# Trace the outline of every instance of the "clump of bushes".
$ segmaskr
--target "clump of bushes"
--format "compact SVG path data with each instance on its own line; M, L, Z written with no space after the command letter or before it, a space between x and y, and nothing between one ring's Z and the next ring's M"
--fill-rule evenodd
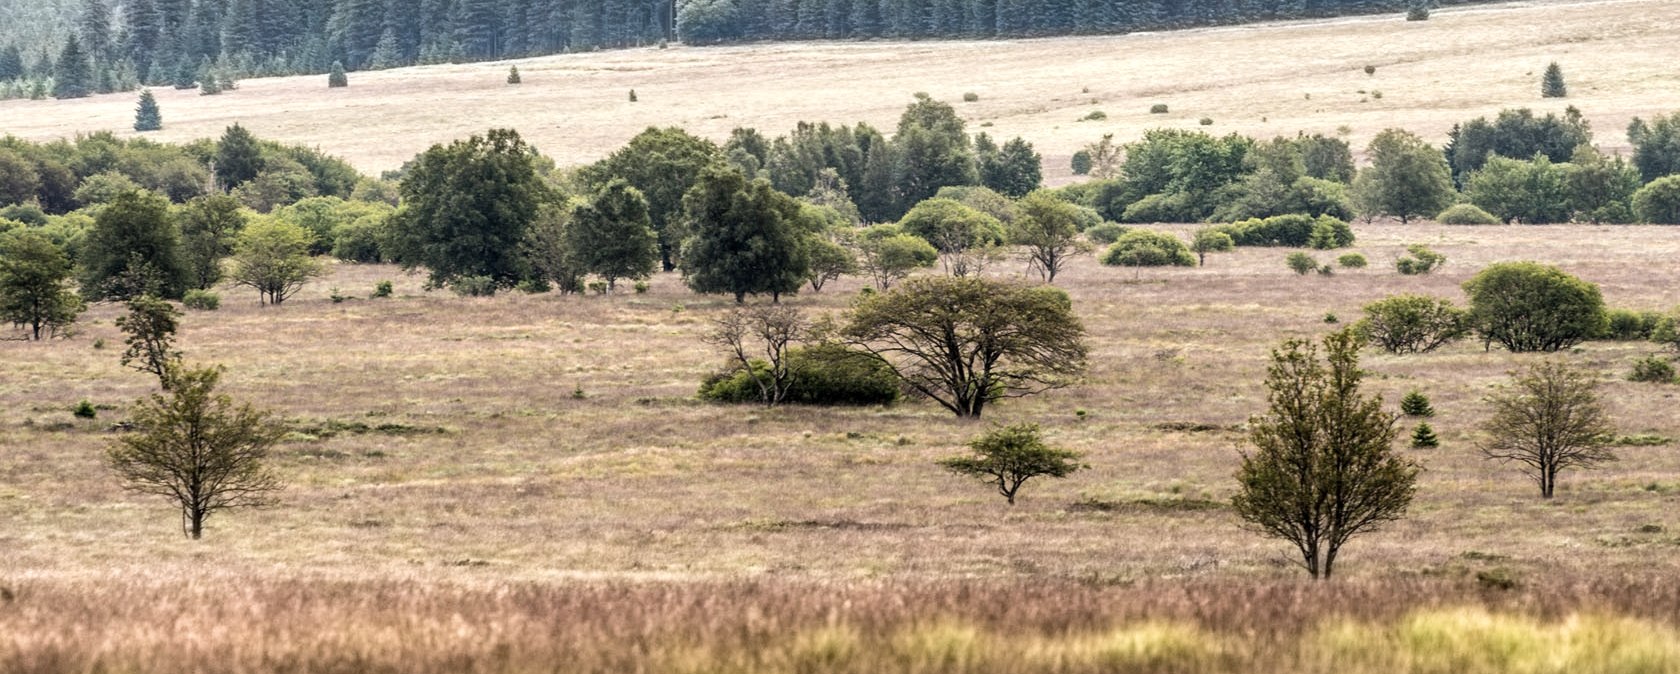
M977 93L973 92L967 92L962 95L962 101L971 103L978 101L980 97Z
M1082 117L1079 121L1099 121L1106 120L1107 117L1105 112L1101 110L1094 110Z
M1128 232L1130 228L1113 222L1105 222L1085 230L1085 234L1090 241L1097 244L1107 245L1115 243L1119 238Z
M1403 275L1426 275L1439 268L1445 263L1446 257L1421 245L1411 245L1407 248L1409 255L1399 258L1396 262L1396 270Z
M814 346L790 349L786 356L789 375L786 403L832 406L856 406L887 405L896 402L901 395L898 380L889 366L871 355L836 344L820 344ZM738 365L709 376L700 386L699 395L702 400L734 404L761 403L761 392L751 375ZM768 376L769 363L754 359L753 367L760 370L762 376Z
M1135 228L1122 234L1103 255L1101 261L1104 265L1137 267L1178 266L1193 267L1197 265L1197 258L1183 241L1169 233Z
M220 298L217 293L205 290L194 289L186 292L182 300L183 305L190 309L204 311L213 311L219 309Z
M1304 252L1294 252L1287 256L1286 260L1286 264L1291 270L1300 275L1305 275L1319 269L1319 265L1314 257Z
M1368 267L1368 260L1364 255L1357 253L1349 253L1338 257L1337 264L1346 269L1361 269Z
M1673 383L1677 381L1675 367L1665 358L1651 355L1636 362L1628 378L1630 381L1648 383Z
M1437 215L1436 221L1442 224L1455 225L1496 225L1502 223L1498 218L1485 210L1473 204L1463 203L1454 205Z
M1672 175L1657 179L1636 191L1633 197L1633 208L1636 218L1641 222L1653 224L1680 225L1680 175Z
M1449 300L1414 294L1403 294L1376 301L1364 307L1365 317L1354 326L1358 333L1368 341L1393 354L1423 353L1431 351L1467 335L1472 327L1470 312L1457 307Z
M1352 244L1355 238L1350 226L1345 222L1330 216L1321 216L1314 221L1308 241L1308 247L1320 250L1332 250L1346 247Z
M1608 312L1604 332L1598 337L1613 341L1642 341L1652 339L1667 317L1659 312L1639 312L1622 309L1613 309Z
M1355 241L1355 236L1347 223L1328 215L1315 218L1299 214L1286 214L1263 219L1252 219L1216 226L1215 230L1229 234L1237 246L1311 247L1321 249L1331 249L1349 246Z
M461 297L490 297L496 293L497 287L495 280L486 276L470 276L457 279L450 284L452 291Z

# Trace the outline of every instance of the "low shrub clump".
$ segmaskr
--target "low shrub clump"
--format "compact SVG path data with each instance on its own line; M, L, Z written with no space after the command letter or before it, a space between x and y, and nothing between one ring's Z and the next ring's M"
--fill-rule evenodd
M1169 106L1166 104L1155 104L1151 106L1150 113L1153 114L1167 114L1169 111Z
M1630 381L1648 383L1676 383L1676 371L1672 364L1665 358L1654 356L1650 356L1637 361L1628 377Z
M1319 269L1319 265L1314 257L1304 252L1294 252L1287 256L1286 261L1286 265L1298 275L1305 275Z
M1365 318L1356 324L1356 330L1367 340L1394 354L1422 353L1431 351L1467 335L1473 327L1469 311L1457 307L1449 300L1419 295L1396 295L1364 306Z
M1112 244L1129 231L1129 228L1117 223L1106 222L1085 230L1085 234L1092 242L1105 245Z
M1138 267L1179 266L1193 267L1197 265L1197 258L1183 241L1169 233L1150 230L1137 229L1124 232L1103 255L1101 261L1104 265Z
M1614 341L1640 341L1651 340L1667 318L1660 312L1640 312L1622 309L1608 310L1604 333L1599 338Z
M1442 224L1455 225L1497 225L1502 223L1496 216L1473 204L1462 203L1450 207L1436 216L1436 221Z
M889 366L872 356L837 344L823 344L809 347L791 349L786 357L789 373L787 403L808 405L847 406L887 405L896 402L901 394L898 381ZM761 391L749 373L736 366L710 376L701 385L699 397L707 401L741 404L762 402ZM752 365L767 377L769 364L755 359Z
M1345 221L1327 215L1316 218L1300 214L1286 214L1263 219L1250 219L1218 226L1214 228L1231 236L1237 246L1311 247L1324 250L1346 247L1355 242L1355 235Z
M1446 257L1421 245L1412 245L1408 247L1409 255L1398 259L1396 263L1396 270L1403 275L1426 275L1437 269L1445 263Z
M1361 269L1368 267L1368 260L1364 255L1357 253L1349 253L1338 257L1337 264L1346 269Z
M195 289L187 291L183 297L182 302L184 306L190 309L204 311L213 311L219 309L220 298L218 294L212 291Z

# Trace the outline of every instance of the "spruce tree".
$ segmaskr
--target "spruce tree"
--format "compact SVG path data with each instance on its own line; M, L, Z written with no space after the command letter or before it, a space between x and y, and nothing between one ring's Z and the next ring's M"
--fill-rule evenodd
M1439 440L1432 428L1427 422L1421 422L1416 428L1411 438L1411 447L1416 449L1431 448L1439 447Z
M1401 398L1401 410L1405 415L1415 417L1430 417L1434 415L1434 411L1428 398L1419 391L1414 389Z
M0 82L21 79L26 73L24 61L21 50L15 45L9 45L4 49L0 51Z
M344 69L342 62L334 61L328 80L328 88L342 88L348 86L347 74Z
M223 189L230 191L253 179L262 171L265 163L255 137L237 123L227 129L219 143L214 164L217 180Z
M139 98L134 129L139 132L162 130L162 122L160 110L152 91L148 90L143 90Z
M112 39L112 17L110 7L102 0L85 0L78 24L78 30L84 47L97 63L110 59ZM1 75L0 79L6 79Z
M1567 89L1560 66L1557 62L1553 62L1548 65L1543 77L1542 88L1542 97L1547 98L1563 98L1567 96Z
M174 88L178 90L186 90L195 88L200 80L199 76L202 71L202 66L197 65L190 58L184 57L179 60L174 74L173 83Z
M67 37L54 73L53 97L59 99L81 98L92 95L95 84L90 62L86 54L82 49L80 39L73 33Z
M511 85L522 84L522 79L517 66L511 66L507 79L507 83Z

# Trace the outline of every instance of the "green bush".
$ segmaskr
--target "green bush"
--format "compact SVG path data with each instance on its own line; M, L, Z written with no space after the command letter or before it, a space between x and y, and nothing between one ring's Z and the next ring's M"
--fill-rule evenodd
M1430 17L1430 12L1426 5L1419 4L1413 6L1408 9L1406 16L1406 21L1427 21Z
M1100 110L1094 110L1082 117L1079 121L1101 121L1107 119L1106 113Z
M1309 216L1298 214L1287 214L1264 219L1253 219L1217 226L1216 230L1226 232L1238 246L1308 247L1320 222ZM1349 229L1346 234L1347 242L1352 243L1352 233Z
M1167 104L1153 104L1150 109L1150 114L1166 114L1169 112L1169 108Z
M388 236L388 222L383 216L366 216L333 228L331 254L337 259L348 262L365 263L377 263L386 261L388 257L384 252L384 242Z
M1342 267L1348 269L1360 269L1368 266L1368 261L1364 255L1357 253L1349 253L1341 256L1337 259L1337 263Z
M1651 331L1650 340L1676 351L1680 351L1680 315L1665 315L1658 320Z
M1614 309L1607 311L1606 330L1597 337L1613 341L1642 341L1652 339L1654 334L1666 317L1659 312L1639 312L1622 309Z
M1680 175L1672 175L1655 180L1641 188L1634 194L1633 201L1634 213L1639 221L1653 224L1680 225Z
M195 289L186 291L183 297L182 302L184 306L190 309L204 311L213 311L219 309L219 295L211 291Z
M1202 126L1210 126L1214 124L1214 120L1208 117L1200 118L1199 123Z
M1315 219L1307 242L1309 247L1321 250L1331 250L1350 246L1355 241L1355 236L1347 222L1324 214Z
M1151 194L1125 207L1121 219L1126 222L1138 223L1181 222L1197 220L1193 215L1187 193L1175 193L1173 194Z
M1111 222L1106 222L1085 230L1085 234L1093 243L1104 245L1112 244L1129 231L1129 227Z
M1628 377L1630 381L1648 383L1676 383L1676 371L1672 364L1665 358L1654 356L1650 356L1637 361Z
M1071 169L1074 175L1088 175L1092 169L1093 165L1093 161L1090 152L1082 149L1074 153L1071 160Z
M486 276L470 276L457 279L449 284L455 294L465 297L486 297L493 296L497 290L497 285L494 279Z
M979 101L980 98L978 94L973 92L967 92L962 95L962 101L971 103Z
M786 402L794 404L836 406L892 405L900 396L898 379L886 364L870 355L836 344L823 344L810 347L791 349L787 355L790 379ZM761 402L761 393L750 375L737 366L713 375L704 381L699 392L700 399L716 402L741 404ZM763 372L768 369L768 363L754 360L754 367Z
M1363 309L1365 317L1355 325L1360 336L1391 353L1400 354L1428 352L1465 336L1471 328L1469 313L1457 307L1449 300L1420 295L1404 294L1390 297L1367 304Z
M1396 263L1396 270L1403 275L1427 275L1445 264L1446 257L1421 245L1409 245L1408 249L1409 255L1398 259Z
M93 404L87 399L83 399L77 404L73 410L73 417L85 419L93 419L97 417L97 411Z
M1432 417L1435 412L1429 399L1417 389L1413 389L1401 398L1401 410L1405 415L1415 417Z
M1568 274L1557 268L1530 262L1506 262L1490 265L1464 284L1464 290L1469 297L1473 324L1486 342L1499 344L1514 352L1554 352L1574 346L1603 332L1607 321L1601 293L1596 285Z
M1101 261L1104 265L1139 267L1170 266L1181 266L1194 267L1197 263L1196 257L1184 242L1170 233L1135 228L1122 234L1103 255Z
M393 292L393 283L388 280L384 280L377 283L375 289L371 295L372 298L388 298L392 296Z
M1294 252L1287 256L1286 260L1286 264L1291 270L1300 275L1305 275L1320 268L1314 257L1304 252Z
M1465 203L1452 205L1436 217L1436 221L1442 224L1453 225L1493 225L1502 224L1499 219L1476 205Z

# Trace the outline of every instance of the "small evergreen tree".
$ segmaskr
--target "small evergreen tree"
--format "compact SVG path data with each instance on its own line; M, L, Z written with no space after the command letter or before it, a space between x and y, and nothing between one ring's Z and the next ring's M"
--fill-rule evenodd
M637 95L634 89L630 89L628 97L628 101L633 103L638 101Z
M1439 440L1432 428L1427 422L1421 422L1414 431L1411 438L1411 447L1415 449L1435 448L1439 447Z
M348 86L348 79L342 62L335 61L332 65L328 80L328 84L329 88L342 88Z
M507 83L511 85L522 84L522 79L517 66L511 66L507 79Z
M138 132L156 131L162 129L162 122L160 110L153 93L148 89L142 91L138 103L134 128Z
M52 96L57 99L83 98L92 95L95 85L92 67L87 55L82 49L78 37L73 32L67 38L60 56L52 72L53 78Z
M1431 403L1427 397L1419 391L1415 389L1408 392L1401 400L1401 410L1405 415L1415 417L1432 417L1434 413Z
M1542 97L1547 98L1563 98L1567 96L1567 89L1560 66L1557 62L1553 62L1548 65L1543 76L1542 89Z
M199 80L200 68L196 67L191 59L183 57L179 60L172 83L176 90L186 90L195 88Z

